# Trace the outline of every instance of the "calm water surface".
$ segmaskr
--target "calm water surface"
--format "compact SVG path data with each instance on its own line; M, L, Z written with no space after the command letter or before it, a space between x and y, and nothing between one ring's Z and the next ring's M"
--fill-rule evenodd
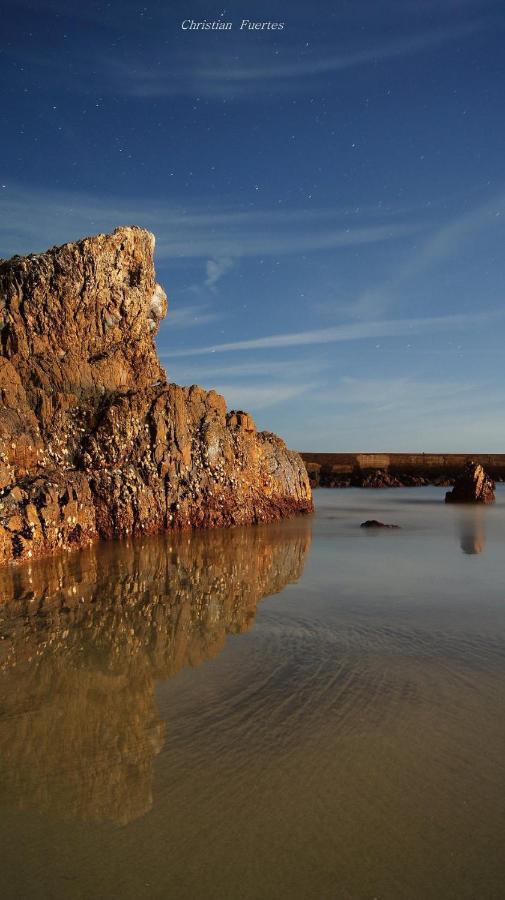
M0 615L0 827L2 898L276 898L501 898L505 896L505 491L499 489L497 506L487 509L445 507L442 488L380 490L319 490L316 515L270 526L114 543L60 559L0 572L0 587L4 600ZM370 533L358 527L366 517L397 523L402 529Z

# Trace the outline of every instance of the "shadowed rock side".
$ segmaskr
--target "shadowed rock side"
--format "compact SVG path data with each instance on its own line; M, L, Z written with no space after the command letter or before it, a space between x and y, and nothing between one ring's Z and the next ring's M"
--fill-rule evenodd
M164 528L203 527L268 521L312 509L310 486L302 459L273 434L256 432L252 418L243 412L227 412L224 399L215 392L169 384L155 352L154 337L167 308L165 292L156 282L153 260L154 235L131 226L55 248L43 254L14 258L0 264L0 563L85 545L98 538L157 531Z
M138 541L96 545L85 552L21 567L9 567L0 572L0 586L5 602L0 609L0 794L3 803L69 818L125 823L145 813L152 805L152 765L165 740L165 724L158 716L155 701L155 682L173 677L186 665L194 666L219 654L229 634L246 632L254 621L257 602L300 578L310 541L310 520L302 520L287 529L274 525L263 528L151 537Z

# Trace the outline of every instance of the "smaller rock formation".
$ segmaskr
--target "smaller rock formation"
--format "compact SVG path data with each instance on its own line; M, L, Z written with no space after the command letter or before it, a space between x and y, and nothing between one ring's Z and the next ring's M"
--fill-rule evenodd
M378 520L373 519L371 520L367 520L360 525L361 528L372 528L370 529L379 528L398 529L401 527L395 524L390 524L384 523Z
M478 464L470 459L466 464L461 474L456 480L452 491L446 493L445 498L445 502L450 503L475 503L490 504L495 501L495 496L494 492L495 484L493 480L487 475L482 465Z
M397 487L402 487L402 482L396 476L392 475L385 469L377 469L376 471L370 472L360 472L355 475L352 481L352 485L361 487L372 488Z

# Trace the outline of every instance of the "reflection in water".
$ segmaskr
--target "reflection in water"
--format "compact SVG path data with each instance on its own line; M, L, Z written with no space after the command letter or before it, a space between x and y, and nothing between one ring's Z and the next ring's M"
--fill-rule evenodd
M496 505L487 509L460 509L444 503L444 488L319 491L315 518L286 521L279 526L111 544L61 560L0 572L0 590L8 599L0 629L0 699L6 710L0 725L0 782L0 862L5 896L12 900L82 900L91 896L115 900L179 900L353 898L492 900L503 897L505 694L505 606L503 598L503 547L505 543L505 486L498 485ZM484 553L464 556L459 545L463 531L479 544L485 516L486 544ZM399 530L382 529L369 541L359 523L372 518L401 525ZM282 589L288 580L297 581L270 601L256 606L261 596Z
M485 546L485 526L484 517L486 510L479 506L471 506L459 511L458 520L460 539L460 545L463 552L468 555L480 554L483 550Z
M85 552L16 569L4 570L0 575L0 589L5 602L0 619L0 701L3 712L0 722L1 793L3 802L56 815L98 821L111 820L124 824L144 814L152 806L152 762L165 741L165 724L157 713L154 695L155 681L171 678L186 665L194 666L219 654L229 634L247 632L254 620L257 602L300 577L310 542L310 520L300 519L290 528L275 526L153 538L131 544L125 542L100 545Z

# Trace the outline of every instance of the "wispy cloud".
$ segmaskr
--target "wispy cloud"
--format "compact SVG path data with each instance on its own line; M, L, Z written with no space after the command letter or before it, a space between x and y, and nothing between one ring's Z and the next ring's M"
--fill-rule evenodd
M227 76L230 81L250 81L299 78L354 68L388 59L424 51L472 34L484 24L476 22L462 24L414 35L405 35L396 39L357 49L351 52L342 52L321 58L320 52L302 57L298 56L290 62L284 62L282 57L276 58L269 66L229 67ZM215 80L222 79L224 74L223 68L217 69L211 67L197 70L197 74L206 79Z
M260 51L256 45L249 64L244 64L248 51L243 45L235 58L232 54L200 55L193 49L191 54L177 59L176 63L148 65L109 59L102 64L108 69L107 81L131 97L143 98L172 97L182 94L218 99L238 97L256 99L260 93L272 94L277 91L299 89L310 90L311 81L320 77L432 50L449 43L469 37L490 23L487 19L478 19L413 34L406 34L390 39L329 53L321 45L308 49L302 54L297 50L286 49L281 53L273 51L268 45Z
M317 309L321 312L331 312L332 306L335 312L340 314L344 312L359 319L382 315L398 302L405 287L419 275L423 275L433 267L461 251L465 244L485 229L496 229L505 225L505 191L501 190L494 196L482 203L456 216L428 233L426 237L414 242L403 261L396 260L395 267L382 282L365 289L355 298L345 303L333 304L330 300L317 304Z
M346 377L337 379L331 390L327 387L300 399L299 410L304 429L298 429L296 421L288 422L284 435L290 444L302 450L378 451L382 450L452 452L495 451L505 436L505 427L500 417L505 395L502 387L481 380L425 379L399 374L396 378ZM365 437L362 429L366 421Z
M422 380L400 374L394 378L364 378L352 376L344 376L338 380L332 393L325 391L325 402L330 406L353 406L358 410L383 414L388 413L418 415L428 410L432 413L468 403L469 394L482 393L483 385L468 381L442 380Z
M73 51L68 90L86 92L90 78L95 80L102 94L150 100L165 97L196 97L217 100L247 99L253 101L296 89L300 92L311 90L319 78L431 51L471 37L480 30L495 26L499 18L493 16L484 0L479 0L473 12L469 0L399 0L403 21L409 21L402 13L417 14L426 6L431 22L439 12L443 15L438 24L418 30L419 15L415 16L414 27L411 31L391 37L376 32L375 38L367 39L365 29L360 28L361 42L338 46L339 34L333 41L330 34L326 42L306 43L303 49L290 39L289 30L283 34L282 50L265 39L251 47L246 34L239 29L240 17L226 14L235 24L234 31L225 34L226 53L222 43L199 42L200 34L180 31L179 26L184 14L174 20L174 11L164 6L144 8L142 12L143 25L152 29L152 48L148 62L138 52L139 11L126 5L122 13L121 26L129 52L122 57L110 47L116 45L116 41L96 39L94 50ZM90 4L71 5L52 0L43 0L35 11L30 0L16 0L16 6L25 6L32 13L40 11L47 18L55 15L79 19L92 25L100 24L103 34L116 34L117 22L114 9L106 6L94 10ZM46 83L53 87L61 82L61 59L58 53L49 54L31 49L26 42L5 44L5 54L22 59L24 64L44 69ZM466 21L447 21L454 8L465 6ZM167 51L167 42L159 43L157 39L169 27L174 38ZM300 11L293 7L290 11L290 20L297 20L301 25ZM360 15L374 17L376 3ZM345 16L350 11L342 9L340 15Z
M216 320L220 318L220 315L206 304L196 304L180 307L170 308L170 328L185 328L203 325Z
M290 384L279 382L267 385L263 384L239 383L232 384L225 382L216 384L215 389L224 396L229 408L240 408L256 412L288 401L314 390L314 384L295 381Z
M377 212L363 211L359 216L346 210L300 208L287 211L276 209L244 210L226 206L217 208L211 204L188 206L144 200L142 204L118 198L59 191L29 190L5 179L5 187L0 187L0 255L46 250L47 246L79 238L86 234L111 230L119 224L137 224L152 230L157 236L157 259L202 259L206 261L206 286L213 286L233 265L234 260L244 257L289 255L342 247L349 247L401 239L418 232L422 226L412 221L397 221L394 216L382 212L382 222Z
M215 287L218 282L233 266L233 260L228 257L207 260L206 267L206 273L205 286L211 289Z
M333 227L320 223L314 227L314 216L310 225L302 213L294 213L290 222L282 229L277 226L276 212L272 210L268 227L258 228L254 213L248 222L241 213L242 227L235 229L231 220L222 228L218 219L211 232L201 233L199 224L195 223L186 237L167 234L166 238L161 237L158 243L158 254L163 257L195 258L210 255L216 258L241 258L261 256L274 256L313 252L328 249L378 243L408 236L419 230L418 224L384 224L378 225ZM326 221L325 213L322 218Z
M261 362L252 360L222 365L202 364L185 364L178 359L174 359L174 353L163 353L159 354L169 367L171 379L183 384L196 383L208 389L215 389L224 396L229 407L246 409L255 414L260 411L310 393L317 393L324 389L324 377L330 367L329 360L308 356L297 359L296 368L290 360L267 359Z
M496 313L482 313L472 315L453 315L417 318L348 323L328 328L270 335L258 338L212 345L204 347L176 350L171 353L173 357L194 356L235 351L286 348L307 345L316 345L347 341L401 337L461 327L484 320L489 320Z
M267 358L258 361L249 358L245 361L239 361L232 363L211 363L200 364L193 361L187 365L179 360L175 365L175 377L179 380L185 382L196 379L200 383L208 382L212 385L219 379L232 381L250 379L258 380L275 379L293 380L293 364L291 360L283 360ZM297 358L296 365L296 374L298 378L302 377L306 380L314 380L314 377L328 368L330 362L317 356L315 357ZM161 359L171 360L174 355L172 351L159 352Z

